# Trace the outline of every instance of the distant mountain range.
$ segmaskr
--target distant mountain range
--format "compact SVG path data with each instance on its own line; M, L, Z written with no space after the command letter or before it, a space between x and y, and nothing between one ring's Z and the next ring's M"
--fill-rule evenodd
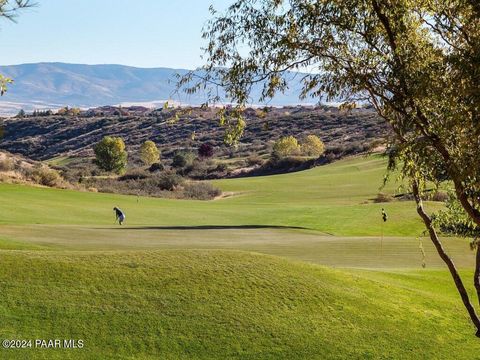
M165 101L169 100L191 105L198 105L206 101L204 94L187 95L183 94L173 96L176 78L175 74L185 74L188 70L182 69L160 68L141 68L119 65L90 65L59 63L34 63L20 65L0 66L0 74L14 79L14 83L10 85L8 91L0 100L0 114L13 114L22 108L26 111L31 111L35 109L56 109L64 106L91 107L122 104L129 105L144 105L148 107L161 106ZM303 101L299 100L300 85L298 80L302 75L292 73L289 88L286 92L275 97L269 104L275 106L302 104L313 104L314 100ZM253 90L252 97L254 104L260 93L260 85Z

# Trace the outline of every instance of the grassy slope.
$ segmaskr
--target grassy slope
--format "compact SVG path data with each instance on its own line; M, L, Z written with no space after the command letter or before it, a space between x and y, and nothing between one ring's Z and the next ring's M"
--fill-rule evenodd
M267 253L334 266L363 267L420 267L422 258L415 235L420 235L423 230L412 202L398 202L383 204L368 202L379 190L385 170L385 161L378 156L366 158L353 158L307 171L275 176L226 180L215 182L225 190L236 192L236 196L214 201L185 201L130 197L111 194L100 194L6 185L0 185L0 214L0 248L35 247L88 250L200 248L235 249ZM446 245L461 266L470 266L474 259L465 241L448 240ZM115 204L127 212L127 227L114 226L112 208ZM443 265L428 240L424 244L429 267ZM387 209L390 219L385 225L381 220L380 211L383 206ZM379 241L382 225L385 235L383 249ZM386 190L393 192L395 185L391 183ZM292 229L288 226L304 228Z
M233 191L240 195L211 202L167 200L105 194L85 193L64 190L33 188L11 185L0 185L2 196L0 200L1 224L68 224L91 225L112 225L112 206L117 205L127 212L128 225L194 226L199 225L270 225L307 228L335 235L358 236L379 235L380 209L385 205L391 220L384 225L385 236L417 236L423 229L411 202L398 202L386 204L364 203L378 193L385 170L385 161L378 156L366 159L356 158L302 172L275 176L215 181L224 191ZM392 192L395 185L391 184L386 189Z
M384 170L384 161L375 157L367 159L352 159L304 172L261 178L226 180L217 182L226 191L242 192L239 196L208 202L163 200L4 185L0 185L0 249L0 290L0 338L73 338L86 340L86 348L74 351L0 350L1 358L22 358L33 355L38 358L214 358L277 359L350 358L472 359L480 353L480 348L446 272L442 270L334 270L275 257L241 252L212 250L218 248L253 250L339 266L419 266L418 245L413 238L403 238L399 235L417 235L422 229L411 202L384 203L391 217L385 228L384 254L379 254L378 239L380 204L363 203L377 193ZM111 207L118 205L127 211L128 228L113 227ZM459 264L468 265L471 258L467 244L451 241L461 256ZM319 230L324 233L292 229L256 228L251 225L270 225L295 226ZM211 225L223 225L227 228L214 229ZM174 226L192 226L188 229L179 229Z
M396 274L365 272L352 274L269 256L235 252L211 251L163 251L114 254L6 252L1 253L0 271L2 338L65 338L84 339L86 346L80 350L1 350L2 357L34 355L46 358L103 358L221 359L230 358L253 359L366 359L370 358L415 359L474 359L480 351L478 341L473 336L445 272L415 272Z

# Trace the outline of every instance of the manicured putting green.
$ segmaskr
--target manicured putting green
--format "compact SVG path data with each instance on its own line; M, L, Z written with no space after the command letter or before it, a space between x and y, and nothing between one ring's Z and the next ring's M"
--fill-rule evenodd
M75 250L91 251L181 249L230 249L259 252L336 267L395 268L421 268L423 263L428 267L443 267L444 265L428 238L398 237L382 237L333 236L311 231L298 230L294 229L223 226L211 227L157 227L153 226L135 227L98 227L59 225L15 225L11 226L1 225L0 230L4 240L0 242L0 249ZM447 250L455 259L458 266L469 267L474 264L474 253L470 249L468 241L454 238L445 238L444 243ZM420 246L424 249L425 259L421 251Z

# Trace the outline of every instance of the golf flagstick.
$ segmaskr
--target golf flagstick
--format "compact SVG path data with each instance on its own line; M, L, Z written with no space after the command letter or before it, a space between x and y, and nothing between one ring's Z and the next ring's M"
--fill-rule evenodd
M381 259L383 256L383 220L381 223L381 249L380 248L381 252Z
M383 221L381 223L381 257L383 257L383 236L384 236L383 232L384 222L386 222L388 218L387 212L386 214L384 207L383 209L382 207L382 219Z

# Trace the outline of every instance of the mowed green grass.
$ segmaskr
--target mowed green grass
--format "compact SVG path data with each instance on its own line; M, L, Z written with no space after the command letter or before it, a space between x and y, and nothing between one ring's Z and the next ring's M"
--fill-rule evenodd
M217 185L234 196L206 202L156 199L9 185L0 185L0 335L4 339L83 339L84 349L30 349L0 350L0 358L89 359L479 359L480 346L450 279L427 239L421 240L425 249L427 269L421 269L422 258L417 237L423 230L412 202L372 203L371 199L378 193L385 170L385 159L374 157L354 158L302 172L275 176L215 181ZM467 270L474 260L467 241L445 238L446 246L469 279L473 275ZM127 214L127 226L114 225L113 206L120 206ZM382 206L389 212L389 221L382 225L380 213ZM384 191L393 193L396 185L390 183ZM437 209L439 204L427 203L428 209Z
M0 201L0 248L10 249L31 247L49 249L89 250L180 249L234 249L259 252L340 267L421 267L422 257L417 236L422 235L423 229L412 202L396 202L377 204L371 201L379 191L385 171L385 159L378 156L352 158L306 171L282 175L215 181L216 185L232 196L212 201L192 201L157 199L141 197L91 193L10 185L0 185L1 196ZM470 266L474 258L465 241L450 239L445 244L456 255L460 266ZM442 265L429 241L423 241L428 266ZM114 226L113 206L120 206L127 214L126 227ZM381 207L386 207L390 220L384 224L381 218ZM391 183L383 191L393 193L399 184ZM429 208L439 208L439 203L428 203Z
M416 213L413 202L395 202L378 204L371 201L380 190L386 166L385 159L376 155L348 159L306 171L282 175L214 181L230 196L212 201L171 200L8 185L0 185L0 248L10 249L31 247L49 249L79 250L192 249L234 249L259 252L340 267L420 267L423 261L417 237L422 235L424 229ZM471 266L474 257L465 240L446 239L447 248L455 255L460 266ZM423 239L427 266L442 266L430 241ZM113 206L120 206L127 214L126 226L114 226ZM381 218L382 206L389 213L389 221L384 224ZM393 193L399 185L392 182L383 191ZM439 208L439 203L427 203L429 209Z
M0 241L0 249L112 251L175 249L222 249L252 251L337 267L364 268L421 268L424 261L428 267L443 267L444 264L428 238L402 237L384 237L383 242L380 236L333 236L311 231L302 231L297 229L241 227L201 227L197 228L157 227L112 227L56 225L15 225L11 226L0 226L0 230L3 237ZM475 254L470 249L468 239L444 238L444 245L460 267L471 267L475 261ZM425 253L425 259L420 249L421 244Z
M1 350L2 358L91 359L359 359L478 359L480 346L471 329L446 273L441 271L381 272L344 272L270 256L243 252L174 250L161 251L97 254L81 252L1 252L0 269L2 337L12 339L83 339L84 349L31 349Z
M385 171L385 160L378 156L367 158L355 158L301 172L272 176L215 181L214 183L227 192L233 192L235 196L213 201L199 201L173 200L91 193L10 185L0 185L0 213L0 224L42 224L113 225L113 206L120 206L127 213L127 225L136 226L149 225L162 226L205 226L209 225L242 226L254 225L263 226L301 227L334 235L353 236L377 236L380 232L380 210L385 206L391 219L384 226L385 236L418 236L423 229L411 202L396 202L385 204L368 203L379 191ZM396 186L393 182L384 191L393 192Z

